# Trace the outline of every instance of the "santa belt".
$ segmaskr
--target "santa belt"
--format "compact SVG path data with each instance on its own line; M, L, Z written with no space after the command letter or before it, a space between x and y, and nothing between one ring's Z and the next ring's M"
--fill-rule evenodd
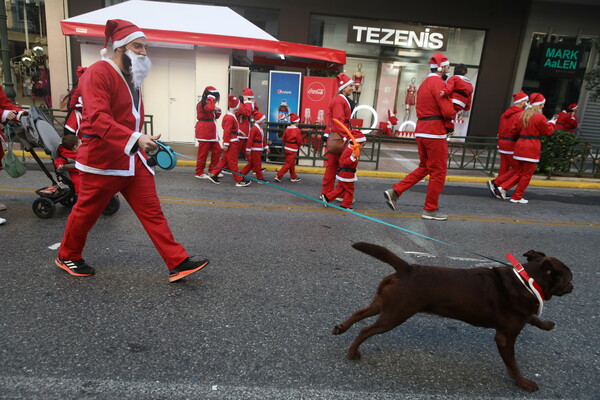
M356 173L357 170L352 168L346 167L341 167L337 170L338 174L340 172L345 172Z
M541 137L537 136L520 136L519 139L526 139L541 140Z
M213 119L198 119L198 121L203 122L212 122L215 120Z
M516 142L517 140L516 138L508 137L499 137L500 140L511 141Z
M99 135L87 134L82 134L83 138L100 138L100 136Z
M262 141L253 141L253 143L263 144L262 143L264 142Z
M443 120L445 119L441 116L430 116L428 117L418 118L419 121L424 121L439 120Z

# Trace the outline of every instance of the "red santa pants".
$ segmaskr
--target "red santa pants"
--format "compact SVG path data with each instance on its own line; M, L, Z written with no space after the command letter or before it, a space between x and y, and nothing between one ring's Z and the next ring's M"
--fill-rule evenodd
M79 194L80 180L80 171L79 171L75 169L71 169L73 170L69 170L69 178L71 181L73 185L75 194Z
M285 162L281 169L278 172L276 176L281 179L289 169L290 174L290 178L294 179L298 178L295 169L295 165L297 153L292 151L285 150Z
M262 155L262 151L251 151L250 156L246 165L241 171L242 175L246 175L252 170L256 174L256 178L260 180L264 180L262 169L262 161L261 159Z
M99 175L81 172L78 199L69 216L58 255L61 259L70 260L81 260L88 233L94 225L112 197L119 192L123 195L140 221L169 270L173 269L188 257L188 253L180 243L176 242L165 218L157 195L153 176L136 155L135 175L128 177Z
M337 171L339 168L339 161L341 154L334 154L327 152L325 155L326 159L324 163L325 167L325 170L322 183L322 187L321 194L326 194L334 189L335 180Z
M338 180L336 187L331 191L325 194L326 198L331 201L332 201L339 197L343 198L341 205L342 207L351 208L354 197L355 185L355 181L347 182Z
M196 164L195 175L200 175L204 174L204 170L206 166L206 161L208 157L209 151L211 155L209 167L207 172L212 173L218 164L221 151L221 148L218 142L198 141L199 144L198 149L197 160Z
M448 145L446 139L436 139L417 137L418 152L420 157L419 167L413 171L406 177L392 186L399 196L405 191L429 175L429 180L425 202L424 206L424 210L431 211L437 210L439 197L444 187L447 170L448 150Z
M213 175L218 175L223 168L231 172L233 176L235 182L239 182L243 180L242 176L239 174L238 165L238 145L237 141L233 141L235 142L231 142L227 149L222 156L217 166L213 172Z
M522 199L524 192L528 186L538 163L516 160L514 160L516 167L509 171L510 176L500 185L504 190L508 190L517 184L516 188L511 197L512 199L517 200Z
M502 184L509 176L508 172L515 168L516 164L513 158L513 154L508 154L500 153L500 164L497 177L492 181L498 186L502 186Z

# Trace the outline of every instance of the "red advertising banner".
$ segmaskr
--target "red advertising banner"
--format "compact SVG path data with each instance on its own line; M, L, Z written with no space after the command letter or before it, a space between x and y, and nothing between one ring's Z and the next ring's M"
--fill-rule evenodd
M301 108L301 123L306 124L319 124L326 125L329 123L328 118L328 112L330 101L337 93L337 80L334 78L318 77L305 76L303 81Z

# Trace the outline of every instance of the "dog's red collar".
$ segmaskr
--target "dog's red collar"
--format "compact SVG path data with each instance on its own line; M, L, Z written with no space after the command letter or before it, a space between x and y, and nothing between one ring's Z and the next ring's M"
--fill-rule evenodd
M537 315L541 315L543 308L543 303L546 298L544 293L542 289L539 285L534 279L530 277L528 273L512 254L505 255L512 264L514 268L513 271L519 279L525 286L537 299L539 304L538 309Z

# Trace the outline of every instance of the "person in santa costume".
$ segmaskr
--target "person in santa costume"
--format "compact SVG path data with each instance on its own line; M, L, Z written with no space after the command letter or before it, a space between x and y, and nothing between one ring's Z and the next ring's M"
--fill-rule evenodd
M253 114L259 110L254 101L254 92L249 88L243 88L242 95L240 98L241 102L240 106L236 112L236 116L238 119L240 127L239 136L238 134L240 155L242 157L246 157L245 151L249 133L251 128L251 121Z
M117 19L107 21L105 31L105 47L101 52L103 59L90 66L79 82L83 104L81 127L82 141L77 156L76 167L80 172L80 184L78 198L68 219L55 264L73 276L90 276L96 272L82 257L88 233L113 196L120 192L132 208L169 270L169 281L174 282L203 268L208 264L209 260L191 258L181 244L176 242L165 218L156 192L153 169L148 166L146 153L157 149L156 141L161 135L152 136L141 133L144 121L144 110L140 87L151 66L147 54L147 41L143 32L135 25L127 21ZM114 53L110 58L106 58L108 41L112 41Z
M27 114L27 112L18 107L10 101L10 100L6 95L1 85L0 86L0 120L2 124L0 124L0 170L2 170L2 166L1 161L4 156L4 150L2 144L3 143L7 142L8 139L5 135L3 131L3 124L9 121L19 121L22 116ZM0 202L0 211L6 210L6 206ZM0 225L4 224L7 221L3 218L0 218Z
M450 97L454 108L456 112L456 114L453 120L461 120L463 111L469 111L471 108L473 87L469 78L465 76L468 71L467 67L463 64L457 64L454 68L454 75L447 80L446 85L446 89L443 94ZM447 125L447 129L453 129L453 126Z
M503 181L497 181L498 189L503 199L507 198L505 193L515 185L517 186L510 199L511 203L525 204L529 202L523 196L524 192L528 186L539 161L541 153L541 140L543 136L548 136L552 135L555 129L555 120L547 121L546 117L542 114L542 110L546 101L543 95L539 93L533 93L530 97L530 107L521 114L520 123L520 131L519 136L515 144L513 157L515 165L513 169L506 174Z
M563 130L572 133L574 133L578 126L578 121L576 113L578 106L577 104L570 104L567 108L559 113L556 122L556 130Z
M296 158L303 140L301 130L296 126L300 121L300 117L294 113L290 113L289 117L291 125L287 127L283 135L282 140L284 148L285 158L284 164L275 176L274 181L280 182L283 177L289 170L290 174L290 182L299 182L302 180L297 175L295 168Z
M342 198L341 207L352 210L352 205L354 200L355 184L357 180L356 171L357 171L359 151L352 146L354 143L349 141L341 155L339 161L340 166L336 172L337 184L333 190L321 196L321 200L325 202L324 206L327 207L327 203L336 198ZM359 130L352 130L352 136L362 149L366 141L366 137Z
M488 188L493 196L497 198L501 198L497 182L503 182L506 178L505 174L515 166L513 157L515 144L520 132L520 127L521 115L528 103L529 96L521 90L519 93L513 94L513 105L506 110L500 117L497 140L498 153L500 154L500 163L497 178L487 182Z
M252 170L255 174L257 179L263 182L265 182L262 169L262 162L261 158L264 150L268 152L269 148L267 144L266 136L264 132L264 126L266 123L266 116L262 113L258 111L253 113L254 124L249 133L245 151L248 162L241 172L242 175L247 175Z
M449 72L449 60L442 53L438 52L430 58L430 66L431 72L418 89L417 96L416 112L418 118L414 134L416 138L420 160L419 166L406 177L384 192L384 196L389 207L395 211L398 197L429 174L429 180L422 218L430 220L447 220L447 215L440 213L438 205L439 197L443 189L447 170L448 148L446 127L450 125L455 113L450 97L439 95L446 87L442 77Z
M221 171L225 169L232 174L237 187L244 187L250 185L250 180L243 178L239 172L238 167L238 142L239 123L234 113L240 108L240 100L236 97L232 95L228 95L228 111L222 120L223 136L223 154L218 164L213 172L207 178L216 184L221 184L218 176Z
M351 129L350 122L351 115L355 105L354 101L349 97L355 89L354 81L344 74L337 74L338 94L331 100L328 111L329 119L329 124L323 136L325 142L327 146L325 154L325 170L322 183L321 194L325 194L333 190L335 182L336 173L339 167L339 160L342 150L336 154L332 153L333 143L329 141L331 131L339 134L344 142L347 140L346 134L342 128L333 123L332 117L343 123L349 130Z
M71 134L75 134L81 139L80 133L81 117L81 111L83 107L80 90L78 86L75 86L70 93L69 97L70 96L67 115L65 119L64 132L65 135ZM87 69L86 67L79 66L76 71L76 74L79 80L83 74Z
M75 135L69 134L63 136L61 143L57 149L57 155L53 162L55 167L58 172L66 171L73 185L75 195L79 192L79 184L80 178L79 171L76 169L75 164L77 156L77 152L79 147L79 138Z
M201 179L208 179L208 175L214 172L218 163L221 152L217 130L216 121L221 115L221 110L217 105L221 96L215 87L211 86L207 86L204 91L201 99L197 106L197 120L195 128L195 137L198 148L196 165L195 170L195 177ZM209 153L211 154L208 170L209 174L205 174L206 161Z

